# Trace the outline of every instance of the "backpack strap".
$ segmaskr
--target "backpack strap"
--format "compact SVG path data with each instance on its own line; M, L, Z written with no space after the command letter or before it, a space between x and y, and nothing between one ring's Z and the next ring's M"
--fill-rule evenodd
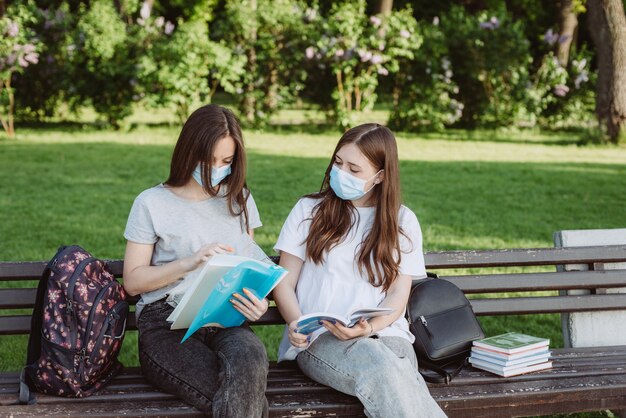
M463 367L467 365L470 358L466 357L458 361L454 361L441 366L422 359L418 361L418 366L425 368L436 373L441 376L435 376L420 372L426 381L432 383L441 383L450 384L451 380L459 374ZM451 365L454 367L453 372L449 372L444 368Z
M19 400L20 404L32 404L37 402L34 394L29 388L27 370L30 365L37 361L41 353L41 330L43 322L43 305L48 282L56 257L51 262L47 264L43 272L38 285L36 298L31 319L30 331L27 349L27 358L26 365L22 370L20 374L20 383Z
M36 403L36 398L33 392L31 392L26 380L26 370L28 366L25 366L22 370L20 374L19 396L18 399L19 404L28 405Z

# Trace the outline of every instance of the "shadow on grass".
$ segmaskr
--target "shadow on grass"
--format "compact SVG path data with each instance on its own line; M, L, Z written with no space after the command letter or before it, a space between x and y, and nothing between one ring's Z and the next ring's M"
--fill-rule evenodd
M526 144L559 146L582 145L588 143L589 131L583 129L567 131L557 131L517 130L513 131L480 129L476 130L463 130L450 129L443 131L426 131L414 133L406 132L399 133L399 135L406 138L417 137L427 139L442 140L484 142Z

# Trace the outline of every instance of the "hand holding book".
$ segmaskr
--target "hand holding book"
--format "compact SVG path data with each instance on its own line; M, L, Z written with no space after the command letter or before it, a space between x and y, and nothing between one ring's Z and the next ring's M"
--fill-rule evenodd
M256 321L261 318L263 314L267 311L269 305L267 300L265 297L261 299L257 297L250 289L244 288L242 290L245 296L235 292L230 300L234 308L251 321Z

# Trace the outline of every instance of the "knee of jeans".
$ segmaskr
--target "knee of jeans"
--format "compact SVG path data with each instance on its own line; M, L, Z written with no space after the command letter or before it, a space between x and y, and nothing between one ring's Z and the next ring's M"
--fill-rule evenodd
M247 376L246 378L253 378L265 380L268 373L268 359L265 347L261 341L247 343L241 347L236 356L236 358L231 361L230 367L234 375Z

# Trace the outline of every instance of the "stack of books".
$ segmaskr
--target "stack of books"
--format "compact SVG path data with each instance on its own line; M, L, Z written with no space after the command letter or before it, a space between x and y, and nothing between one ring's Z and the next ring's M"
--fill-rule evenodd
M549 339L542 338L511 332L505 334L474 341L469 360L472 366L505 377L513 376L535 371L551 368L553 364L550 360Z

